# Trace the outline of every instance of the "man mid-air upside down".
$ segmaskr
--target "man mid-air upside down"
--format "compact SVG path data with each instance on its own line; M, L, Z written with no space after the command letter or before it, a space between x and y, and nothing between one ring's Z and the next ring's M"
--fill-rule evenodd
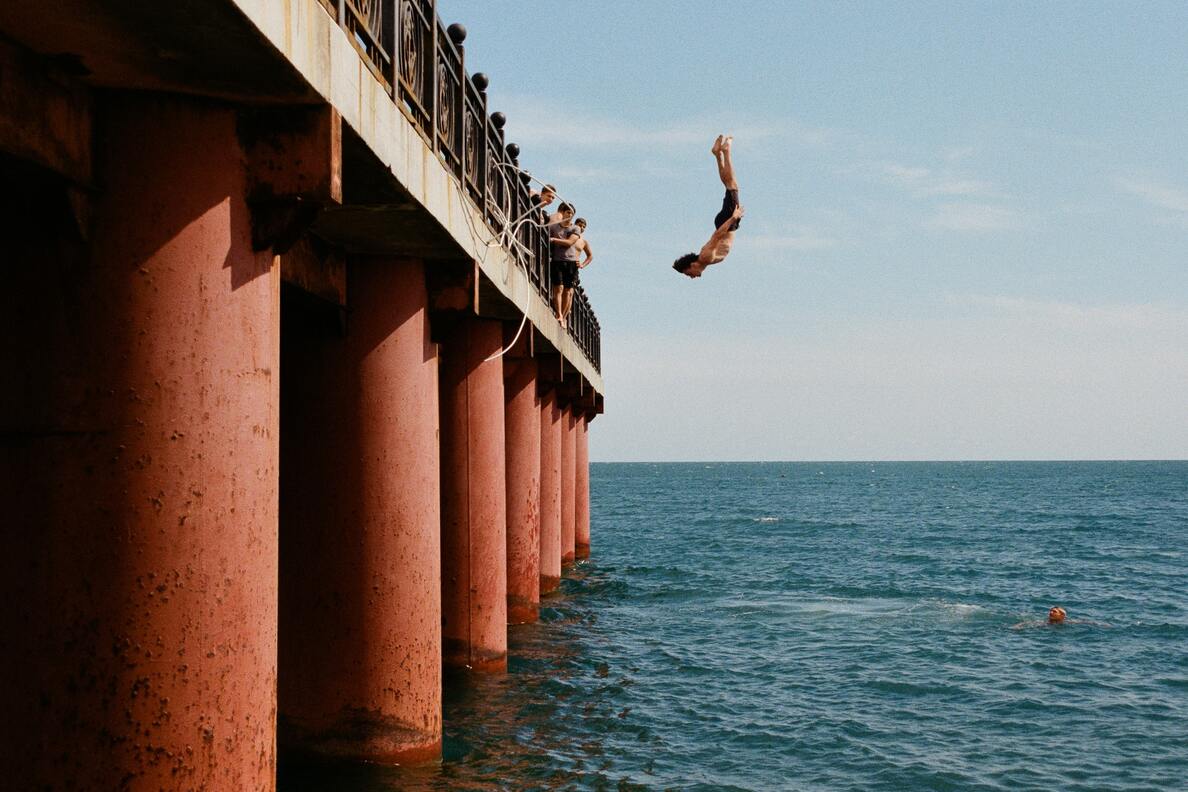
M733 245L735 233L746 210L739 203L738 185L735 179L731 159L732 137L719 135L711 149L717 163L719 176L725 188L722 208L714 220L715 231L698 253L687 253L674 262L673 269L692 278L701 277L706 267L720 262L728 256Z

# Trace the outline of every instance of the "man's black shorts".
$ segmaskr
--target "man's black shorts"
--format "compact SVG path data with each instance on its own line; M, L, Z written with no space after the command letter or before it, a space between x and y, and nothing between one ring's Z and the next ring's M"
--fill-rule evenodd
M577 263L573 261L563 260L555 260L551 261L552 281L554 286L560 285L566 288L575 288L579 281Z
M730 217L739 205L739 190L726 189L722 208L716 216L714 220L714 228L717 229ZM729 229L732 231L738 230L741 220L736 220Z

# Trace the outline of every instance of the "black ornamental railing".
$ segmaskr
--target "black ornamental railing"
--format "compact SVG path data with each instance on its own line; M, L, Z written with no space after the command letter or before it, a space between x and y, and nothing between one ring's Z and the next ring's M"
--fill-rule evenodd
M484 74L467 75L464 60L465 29L457 23L446 28L437 16L435 0L319 0L343 28L375 76L386 86L395 103L454 177L485 220L492 235L499 238L546 303L552 302L548 236L532 211L528 177L518 166L519 146L504 141L502 113L488 114L486 90L489 82ZM600 371L600 327L584 291L577 290L568 324L569 333L596 370Z

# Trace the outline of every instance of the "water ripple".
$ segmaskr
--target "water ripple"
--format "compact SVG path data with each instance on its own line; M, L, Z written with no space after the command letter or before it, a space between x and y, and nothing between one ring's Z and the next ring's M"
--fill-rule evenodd
M284 778L281 789L404 790L584 789L595 790L1183 790L1188 741L1188 463L797 464L595 465L592 471L594 559L575 567L542 607L542 624L512 627L509 675L450 678L446 692L446 759L441 765L413 770L351 767L319 787ZM1075 621L1054 629L1041 621L1048 606L1060 602Z

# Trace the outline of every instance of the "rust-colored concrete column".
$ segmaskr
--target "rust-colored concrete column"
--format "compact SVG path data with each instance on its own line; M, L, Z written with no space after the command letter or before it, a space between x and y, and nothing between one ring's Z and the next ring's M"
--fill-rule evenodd
M540 506L541 410L537 397L537 361L531 358L515 359L505 357L505 425L507 493L507 606L509 623L535 622L538 617L540 582Z
M0 541L0 627L5 643L0 659L5 684L0 757L7 789L273 789L276 703L279 271L270 252L252 252L243 160L233 110L208 101L110 94L96 132L98 173L89 243L70 249L59 203L40 203L33 179L5 183L27 206L4 206L5 286L0 291L0 311L7 319L0 343L4 382L0 395L0 497L5 505Z
M354 258L348 262L348 321L344 335L336 320L303 303L301 293L287 293L283 307L282 389L280 749L388 763L404 763L439 758L442 738L441 689L440 522L436 345L430 340L424 267L416 260Z
M504 671L507 663L507 626L506 499L503 365L500 359L487 360L502 348L502 322L470 316L448 331L441 348L441 410L442 598L443 660L446 666L487 671Z
M584 415L577 414L575 420L575 558L583 559L590 557L590 497L588 443L588 421Z
M541 492L540 527L540 594L556 590L559 586L561 571L561 423L561 413L557 404L555 390L549 389L540 396L541 412L541 471L540 488Z
M576 433L574 415L569 406L561 409L561 432L562 436L561 471L561 538L562 564L573 563L575 559L575 518L576 514L575 501L576 467Z

